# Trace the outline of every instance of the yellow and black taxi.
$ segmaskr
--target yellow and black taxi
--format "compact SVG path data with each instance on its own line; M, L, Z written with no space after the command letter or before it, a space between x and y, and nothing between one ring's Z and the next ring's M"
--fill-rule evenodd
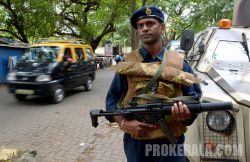
M31 45L30 47L25 53L22 57L17 63L14 71L9 73L7 77L7 83L10 93L13 93L18 100L21 101L25 100L29 95L48 96L52 99L53 103L58 103L62 102L65 96L65 91L71 89L81 86L85 86L85 90L90 91L92 88L95 77L96 65L95 59L95 55L93 51L91 46L81 41L67 40L55 40Z

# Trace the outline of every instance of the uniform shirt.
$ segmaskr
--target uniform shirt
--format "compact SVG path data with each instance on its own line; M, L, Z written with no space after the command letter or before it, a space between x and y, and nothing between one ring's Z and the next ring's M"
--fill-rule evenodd
M116 73L109 89L106 98L106 111L115 111L117 108L117 104L120 99L122 95L125 95L128 89L127 78L126 80L126 75L121 75ZM182 86L182 92L184 96L192 96L195 100L199 100L201 96L202 93L199 84L194 84L191 86ZM145 60L142 62L159 62L163 60L164 50L164 48L162 48L159 54L154 58L147 52L145 48L140 48L139 50ZM191 68L185 60L183 63L183 71L191 73L193 73L192 69ZM192 124L193 122L197 116L197 114L192 114L192 115L191 119L184 121L183 124L187 126ZM113 117L107 117L105 118L111 122L114 122L112 118Z

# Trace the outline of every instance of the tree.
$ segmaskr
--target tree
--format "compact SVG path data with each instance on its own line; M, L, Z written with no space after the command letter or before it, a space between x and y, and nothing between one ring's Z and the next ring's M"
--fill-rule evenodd
M217 26L218 21L223 18L227 18L232 19L233 1L229 0L220 1L218 0L208 1L210 0L168 0L164 2L160 0L158 2L162 8L166 16L166 25L167 29L164 38L166 45L169 41L179 39L181 35L185 29L191 29L195 32L199 32L209 26Z
M0 0L0 5L4 12L1 15L1 22L0 31L5 33L5 35L14 37L15 38L23 42L27 43L34 38L34 35L38 36L36 37L43 36L50 36L51 32L55 27L54 23L49 23L53 20L56 19L52 11L52 9L51 2L43 1L37 1L31 0L27 1L21 0Z
M130 17L133 12L137 9L145 5L157 5L163 10L165 17L166 32L164 34L163 39L166 44L172 40L179 39L181 35L185 29L191 29L195 31L193 32L198 32L204 29L209 26L217 26L217 22L222 18L227 18L231 19L232 17L233 5L233 1L229 0L222 1L216 0L211 1L205 0L156 0L145 0L139 1L131 0L130 9L131 13L127 12L123 15L127 17L126 23L122 22L123 25L116 24L118 27L115 34L110 38L114 42L118 42L118 39L126 38L126 39L131 40L131 45L132 49L136 49L138 46L138 39L135 34L136 32L132 27L128 28L127 26L130 26ZM127 39L130 37L132 39ZM129 43L129 41L126 42Z
M131 26L131 44L132 50L135 50L138 46L138 38L136 30ZM132 14L136 9L136 0L132 0L131 9L132 7Z
M61 1L58 1L56 6L57 10L56 14L60 17L59 21L56 23L58 24L55 31L53 35L62 37L66 36L83 39L91 45L94 50L95 50L102 40L110 34L116 32L115 22L122 22L120 13L124 13L123 12L122 6L126 6L126 3L121 0L108 0L104 1L96 0L89 0L85 1L77 0L65 0Z
M40 38L55 37L72 37L82 39L91 44L93 49L107 40L110 40L116 44L131 44L134 49L138 47L138 39L135 31L130 24L130 16L135 10L145 5L157 5L162 9L166 18L166 32L163 38L166 43L174 39L178 39L184 30L189 28L197 32L209 26L214 25L222 18L232 18L233 1L229 0L219 1L221 0L215 0L211 1L207 0L145 0L138 1L134 0L127 1L119 0L52 0L48 1L38 0L0 0L0 31L2 36L12 37L24 42L34 42Z
M1 15L1 19L4 20L0 27L0 31L8 34L19 40L27 43L31 41L46 37L71 37L83 39L92 45L94 50L105 36L116 31L115 26L115 22L122 22L121 17L120 13L123 13L122 6L127 6L126 3L121 0L108 0L101 2L101 0L89 0L85 1L79 0L53 0L49 1L35 0L11 0L0 0L0 5L5 11Z

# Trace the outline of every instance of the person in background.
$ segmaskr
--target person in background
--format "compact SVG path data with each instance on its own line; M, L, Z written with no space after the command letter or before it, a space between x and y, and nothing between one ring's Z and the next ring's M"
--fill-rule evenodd
M118 54L115 56L116 65L117 64L121 61L123 60L122 56Z

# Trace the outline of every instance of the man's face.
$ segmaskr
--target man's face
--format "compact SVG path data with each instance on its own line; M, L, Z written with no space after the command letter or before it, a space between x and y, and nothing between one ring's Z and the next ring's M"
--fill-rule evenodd
M137 29L139 37L142 42L143 43L148 44L148 45L156 43L160 38L162 33L163 33L164 29L164 24L160 23L157 19L153 18L144 18L137 21Z

